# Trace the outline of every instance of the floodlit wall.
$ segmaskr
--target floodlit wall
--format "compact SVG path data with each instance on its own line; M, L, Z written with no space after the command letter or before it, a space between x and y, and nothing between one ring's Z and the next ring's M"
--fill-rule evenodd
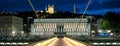
M71 19L34 19L34 22L31 26L31 34L34 35L47 36L48 36L54 35L54 32L59 32L58 29L61 30L63 31L61 32L66 32L66 35L90 35L90 23L89 23L87 18L79 19L69 18ZM60 29L58 28L56 27L60 27ZM62 27L63 27L63 28L62 29Z

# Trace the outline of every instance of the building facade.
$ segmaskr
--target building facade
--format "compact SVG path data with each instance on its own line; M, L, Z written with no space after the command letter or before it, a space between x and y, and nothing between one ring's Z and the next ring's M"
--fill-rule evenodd
M49 37L50 36L62 35L62 33L65 37L66 35L69 36L77 36L86 35L90 35L90 27L91 29L89 21L87 18L80 19L74 18L70 18L68 19L34 19L34 21L32 25L31 26L31 35L36 35Z
M11 36L18 35L23 31L23 19L15 16L0 16L0 35L2 36L13 35Z

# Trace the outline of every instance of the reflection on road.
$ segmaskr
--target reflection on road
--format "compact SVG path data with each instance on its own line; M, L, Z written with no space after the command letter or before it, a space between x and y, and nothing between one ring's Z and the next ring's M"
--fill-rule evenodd
M63 38L58 38L58 39L49 44L48 46L74 46L71 44Z
M90 44L82 42L77 41L66 37L62 38L55 38L57 37L53 38L43 41L37 42L33 44L27 46L92 46Z

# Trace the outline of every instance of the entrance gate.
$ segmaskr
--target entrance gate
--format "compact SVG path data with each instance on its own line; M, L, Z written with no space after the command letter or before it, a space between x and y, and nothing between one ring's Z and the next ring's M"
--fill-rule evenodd
M66 34L66 32L64 32L64 25L57 25L57 32L54 32L54 36L55 35L59 38L63 38Z

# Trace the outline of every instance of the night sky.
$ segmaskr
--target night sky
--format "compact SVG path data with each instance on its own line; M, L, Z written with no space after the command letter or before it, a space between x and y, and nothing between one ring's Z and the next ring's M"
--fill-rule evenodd
M50 5L54 4L55 10L56 11L65 11L63 12L68 11L73 12L73 8L75 3L76 5L78 15L79 14L83 13L84 10L89 0L31 0L36 10L45 10L45 7L49 4ZM120 13L120 0L92 0L88 9L86 13L89 14L103 14L109 11L118 12ZM27 11L31 11L32 9L28 2L28 0L0 0L0 11L4 11L8 12L13 11L11 12L19 11L17 12Z

